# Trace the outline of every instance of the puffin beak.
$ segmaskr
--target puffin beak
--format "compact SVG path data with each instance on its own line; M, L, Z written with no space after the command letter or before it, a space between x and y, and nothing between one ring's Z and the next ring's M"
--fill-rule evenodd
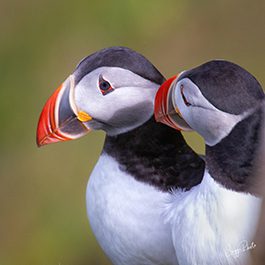
M47 144L76 139L86 134L91 130L86 122L90 121L93 118L83 111L78 110L77 106L75 104L74 96L75 82L74 75L71 75L65 82L60 85L54 93L47 101L41 113L38 124L37 131L37 144L39 147Z
M191 129L190 127L183 118L178 108L175 103L175 100L173 94L176 87L175 87L179 75L170 78L163 83L158 90L155 99L154 115L157 122L160 122L165 124L177 130L181 130L190 131Z

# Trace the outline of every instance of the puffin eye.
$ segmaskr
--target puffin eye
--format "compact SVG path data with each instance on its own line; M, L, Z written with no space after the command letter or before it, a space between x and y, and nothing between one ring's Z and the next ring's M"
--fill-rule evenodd
M191 103L189 103L184 94L184 85L182 84L180 85L181 95L186 106L189 106L187 107L191 106Z
M114 90L109 82L106 80L101 76L99 78L99 87L102 94L105 95L113 91Z
M110 82L105 81L101 81L103 82L100 82L99 87L100 85L100 89L104 91L108 90L111 86L109 83Z

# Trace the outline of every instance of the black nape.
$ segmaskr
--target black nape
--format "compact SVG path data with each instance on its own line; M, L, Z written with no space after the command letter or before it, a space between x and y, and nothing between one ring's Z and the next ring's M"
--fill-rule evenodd
M241 192L245 192L257 195L258 193L258 181L255 177L255 162L259 148L261 133L262 110L260 107L258 110L245 119L238 123L227 137L226 137L220 142L214 146L206 146L206 164L210 174L213 178L227 188L230 189Z

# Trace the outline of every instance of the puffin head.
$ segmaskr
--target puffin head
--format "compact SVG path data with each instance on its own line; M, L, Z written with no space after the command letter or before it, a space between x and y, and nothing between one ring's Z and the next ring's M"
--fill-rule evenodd
M260 106L264 99L264 93L258 81L248 71L233 63L222 60L213 60L188 71L184 71L179 75L168 80L161 86L157 93L155 103L155 116L156 120L164 123L176 129L185 130L195 130L203 137L207 145L212 146L218 143L231 132L235 125L255 111Z
M109 135L115 135L123 133L138 127L147 121L153 114L153 108L155 95L158 88L164 79L160 72L144 57L138 53L128 48L122 47L111 47L99 51L83 59L78 65L72 74L65 80L48 100L45 105L40 116L37 131L37 142L38 146L61 141L76 139L86 134L91 130L97 130L102 129Z

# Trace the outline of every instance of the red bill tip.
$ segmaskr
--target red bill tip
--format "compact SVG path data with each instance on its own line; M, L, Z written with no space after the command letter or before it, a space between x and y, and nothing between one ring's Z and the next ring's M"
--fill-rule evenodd
M56 103L58 96L58 95L61 90L63 86L63 84L61 84L54 93L47 101L41 113L38 124L37 131L37 144L39 147L44 145L61 141L64 141L69 140L66 136L62 135L58 130L56 123L55 112Z
M165 81L158 90L156 95L154 113L156 121L159 122L163 123L173 128L173 129L180 130L189 131L192 129L191 128L179 113L178 109L174 106L174 101L173 103L174 98L172 98L172 94L174 93L174 85L171 84L176 80L177 76L173 76L173 77Z
M154 115L157 122L160 122L171 126L171 120L168 116L168 96L170 87L172 83L177 77L178 76L173 76L164 82L160 87L157 92L155 99Z

